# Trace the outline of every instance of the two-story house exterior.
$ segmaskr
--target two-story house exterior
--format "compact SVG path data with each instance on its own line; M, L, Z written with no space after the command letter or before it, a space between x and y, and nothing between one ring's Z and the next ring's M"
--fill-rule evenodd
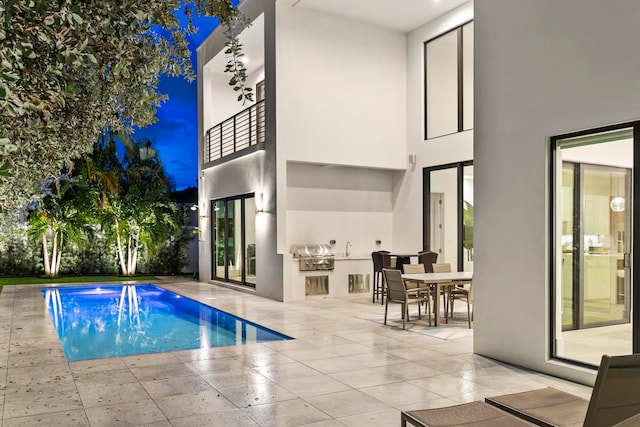
M240 105L224 73L224 34L216 30L198 49L200 279L285 302L319 296L308 292L317 276L326 276L320 295L343 296L353 292L371 292L371 286L352 287L351 278L371 274L371 251L385 249L404 254L428 248L439 252L439 260L465 271L474 271L474 348L477 353L585 383L593 382L598 354L639 351L640 339L635 303L633 210L634 152L640 98L634 95L639 83L633 45L640 35L635 24L640 8L634 1L564 0L421 1L409 0L244 0L240 7L253 24L240 35L247 58L248 85L256 88L257 102ZM289 248L300 243L328 243L336 254L335 270L301 272Z

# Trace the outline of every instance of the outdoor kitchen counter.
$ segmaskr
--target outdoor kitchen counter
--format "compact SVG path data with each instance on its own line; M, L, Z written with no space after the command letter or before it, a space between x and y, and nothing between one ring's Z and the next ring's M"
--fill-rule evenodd
M284 301L301 300L312 298L333 297L341 297L356 294L371 294L372 260L370 255L353 254L348 257L339 253L335 257L334 270L300 271L298 266L300 262L289 254L284 255L285 282ZM315 278L319 276L326 276L328 283L328 293L321 295L307 295L306 282L308 278Z
M343 254L336 254L335 259L337 261L361 260L367 260L371 261L372 260L371 255L352 255L348 256L348 257Z

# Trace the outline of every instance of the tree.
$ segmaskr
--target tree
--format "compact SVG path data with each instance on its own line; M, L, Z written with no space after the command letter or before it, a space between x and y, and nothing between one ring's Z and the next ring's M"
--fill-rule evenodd
M106 233L114 241L122 274L129 276L136 273L140 251L144 247L151 256L166 241L171 231L176 229L181 225L176 220L177 205L171 201L169 197L172 187L170 179L166 176L160 161L148 140L137 142L127 138L122 138L126 149L125 166L119 173L119 183L117 189L103 194L104 198L101 203L101 224Z
M91 205L85 196L84 186L77 180L63 174L56 179L47 180L42 189L44 195L36 210L32 211L29 217L29 235L36 240L41 242L45 276L53 278L59 275L62 256L64 245L70 242L79 242L92 222Z
M118 0L93 0L90 5L69 0L6 0L0 4L0 214L19 207L37 192L37 183L58 175L65 167L70 169L74 159L89 151L101 133L107 129L117 132L130 130L134 126L141 127L154 122L156 110L166 97L157 91L159 75L182 75L193 79L186 36L194 27L182 28L176 15L180 0ZM245 71L241 63L241 48L235 36L247 22L229 0L184 0L185 10L189 17L196 13L219 18L229 38L230 65L226 69L233 74L231 83L240 91L241 99L251 99L250 88L244 87Z

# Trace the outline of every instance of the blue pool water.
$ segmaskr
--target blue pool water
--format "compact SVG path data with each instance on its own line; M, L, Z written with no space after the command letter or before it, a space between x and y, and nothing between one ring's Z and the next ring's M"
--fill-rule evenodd
M91 286L42 288L42 292L68 362L72 361L224 346L292 339L284 335L153 285L99 285Z

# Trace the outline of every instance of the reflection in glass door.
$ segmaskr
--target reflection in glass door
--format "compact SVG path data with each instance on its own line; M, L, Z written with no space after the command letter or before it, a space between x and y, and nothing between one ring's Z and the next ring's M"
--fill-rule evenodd
M612 131L556 139L556 190L555 203L556 233L554 239L556 243L555 258L555 326L554 356L597 366L603 354L626 354L632 352L631 303L631 220L632 216L631 187L633 150L632 130L628 128Z

